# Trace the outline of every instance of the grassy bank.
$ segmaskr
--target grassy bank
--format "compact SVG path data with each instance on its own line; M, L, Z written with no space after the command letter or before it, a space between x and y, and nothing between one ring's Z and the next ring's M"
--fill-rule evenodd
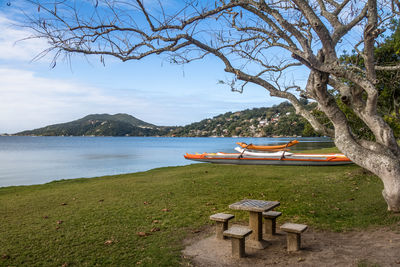
M337 167L233 166L198 164L187 166L156 169L147 172L90 179L81 179L62 181L36 186L0 188L0 265L7 266L81 266L109 265L118 266L130 266L138 264L149 266L175 266L181 262L180 253L183 237L195 233L209 223L208 216L214 213L226 211L233 212L236 216L235 221L246 221L248 216L247 212L229 211L228 205L244 198L248 198L280 201L281 205L277 210L284 212L281 221L303 222L315 228L337 231L392 224L400 220L398 216L386 212L386 205L381 195L382 184L378 178L353 165Z

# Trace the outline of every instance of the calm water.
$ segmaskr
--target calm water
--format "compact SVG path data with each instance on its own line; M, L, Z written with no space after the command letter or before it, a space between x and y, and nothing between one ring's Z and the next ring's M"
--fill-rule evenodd
M16 185L22 185L41 184L55 180L85 177L92 177L142 171L160 167L185 165L194 163L183 158L184 153L207 152L234 152L235 142L242 142L260 144L274 144L288 142L294 138L179 138L157 137L44 137L0 136L0 187ZM301 142L293 150L313 149L319 147L330 147L334 144L327 138L295 138Z

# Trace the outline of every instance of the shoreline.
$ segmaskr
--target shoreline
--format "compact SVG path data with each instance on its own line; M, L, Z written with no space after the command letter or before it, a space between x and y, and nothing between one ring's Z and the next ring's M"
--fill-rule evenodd
M237 141L243 141L249 143L285 143L293 139L287 138L244 138L176 137L87 137L62 137L58 136L42 137L10 136L12 137L0 137L0 159L2 166L0 173L0 187L38 184L42 184L57 180L79 178L89 178L110 175L123 174L147 171L155 168L171 166L181 166L192 164L192 161L185 160L183 156L187 153L220 152L233 152ZM333 147L332 141L325 138L300 138L299 149L307 149L321 147Z
M0 134L0 137L91 137L89 138L95 137L99 137L104 138L104 137L127 138L234 138L257 139L263 139L267 138L282 139L297 139L295 138L306 139L324 138L332 140L330 139L332 138L325 136L318 136L314 137L310 136L258 136L157 136L159 135L151 136L128 136L124 135L118 136L94 135L79 135L81 136L73 135L26 135L6 134Z
M32 184L11 185L7 186L0 186L0 190L9 188L20 187L40 186L65 182L69 182L69 181L73 182L76 180L84 180L99 179L111 177L116 177L120 176L133 175L142 173L146 173L152 171L156 171L160 169L166 169L171 168L182 167L197 164L206 164L208 163L192 162L190 163L185 165L167 166L157 167L150 169L141 171L124 173L112 174L108 174L99 176L85 177L63 178L57 179L42 183Z

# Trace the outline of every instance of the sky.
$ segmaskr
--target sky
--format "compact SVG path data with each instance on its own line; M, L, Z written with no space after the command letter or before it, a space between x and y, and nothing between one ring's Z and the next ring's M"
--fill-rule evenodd
M51 55L37 60L32 59L47 47L46 41L40 39L20 41L31 35L28 29L17 26L20 12L13 1L0 0L0 133L14 133L25 130L43 127L47 125L66 122L81 118L89 114L102 113L114 114L119 113L127 113L137 118L153 124L167 126L184 125L231 111L236 111L258 107L267 107L280 103L282 99L270 97L266 90L257 86L248 86L242 94L232 92L229 86L219 84L218 80L226 80L229 76L224 72L222 63L211 57L182 66L170 64L165 57L159 56L150 57L140 61L121 62L113 58L106 58L104 66L97 57L72 56L71 62L58 61L55 69L51 67Z

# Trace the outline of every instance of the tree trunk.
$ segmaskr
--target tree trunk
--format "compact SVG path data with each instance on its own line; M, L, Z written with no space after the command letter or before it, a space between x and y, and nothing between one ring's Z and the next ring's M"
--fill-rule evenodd
M396 212L400 212L400 182L399 175L394 175L393 172L386 172L388 173L384 175L380 175L380 177L383 181L384 185L384 190L383 188L382 194L388 206L388 210L391 211ZM399 170L397 170L398 174Z
M359 145L355 142L352 142L345 138L335 138L335 143L338 148L356 164L370 171L376 175L382 180L384 189L383 188L382 194L388 206L388 211L400 212L400 160L396 157L391 156L389 153L379 153L365 148Z
M326 74L318 71L314 71L309 74L314 76L309 81L312 89L320 108L328 117L334 125L334 141L339 150L352 160L356 164L370 171L376 175L382 180L384 188L382 194L388 206L388 210L395 212L400 212L400 159L396 156L398 149L393 133L389 127L379 127L380 131L373 131L388 137L389 142L372 142L376 146L368 146L361 140L355 138L350 129L346 117L337 105L333 96L327 92L327 87ZM366 119L373 120L373 115Z

